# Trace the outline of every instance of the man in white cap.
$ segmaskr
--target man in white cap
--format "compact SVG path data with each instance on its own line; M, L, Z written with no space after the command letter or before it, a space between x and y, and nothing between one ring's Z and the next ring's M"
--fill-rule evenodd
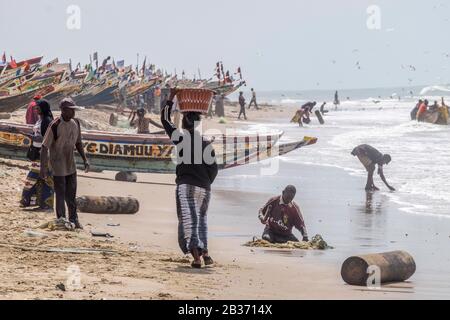
M89 163L84 151L81 138L81 130L79 121L75 118L75 110L80 110L83 108L77 106L71 98L65 98L60 102L61 116L53 121L50 125L45 135L42 146L40 175L44 180L47 175L48 171L48 153L50 161L50 169L54 177L54 189L56 197L56 212L57 218L66 218L65 207L66 202L69 212L69 221L73 223L77 229L83 229L78 219L76 201L77 179L77 174L74 153L74 146L83 160L86 173L89 169Z

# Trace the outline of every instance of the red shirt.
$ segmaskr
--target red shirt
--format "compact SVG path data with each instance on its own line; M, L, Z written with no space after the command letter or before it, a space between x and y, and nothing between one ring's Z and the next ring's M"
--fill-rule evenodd
M39 119L39 113L38 115L37 105L35 101L33 101L28 105L26 115L26 123L34 125Z
M427 110L427 105L426 107L425 103L422 103L419 108L418 112L418 116L419 115L426 112Z
M297 204L293 200L291 203L287 204L282 203L282 196L278 196L270 199L266 204L261 210L263 216L270 205L272 207L269 213L269 217L266 224L272 231L278 234L283 235L287 235L291 234L294 226L300 231L304 237L307 237L307 232L303 218L300 209Z

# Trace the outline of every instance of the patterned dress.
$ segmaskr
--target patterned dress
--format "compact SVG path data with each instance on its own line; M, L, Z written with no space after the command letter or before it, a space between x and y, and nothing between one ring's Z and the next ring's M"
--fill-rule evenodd
M54 204L54 189L53 178L51 174L48 174L47 178L44 180L39 177L40 173L40 161L31 162L31 167L25 181L25 185L23 189L22 196L20 203L22 207L37 206L42 209L52 209ZM42 144L41 125L41 120L39 120L33 128L34 135L33 138L33 145L38 148L40 148Z

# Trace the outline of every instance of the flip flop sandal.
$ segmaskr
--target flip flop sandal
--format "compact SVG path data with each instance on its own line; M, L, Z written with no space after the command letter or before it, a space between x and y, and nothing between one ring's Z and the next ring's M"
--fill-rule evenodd
M208 266L214 264L214 260L209 256L205 256L207 257L203 257L204 262L206 266Z

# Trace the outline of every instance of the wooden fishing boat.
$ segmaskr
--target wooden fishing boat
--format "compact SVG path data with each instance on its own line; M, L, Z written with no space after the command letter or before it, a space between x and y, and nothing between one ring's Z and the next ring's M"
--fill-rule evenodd
M9 63L4 66L0 66L0 72L1 76L0 78L0 82L3 82L3 80L13 77L15 77L18 71L22 69L25 65L26 64L31 68L41 63L43 57L35 57L37 58L33 58L26 60L21 61L16 63L16 67L12 68L10 63ZM3 71L4 67L5 68L7 69Z
M54 110L59 110L59 105L61 100L74 94L81 90L82 83L75 79L70 79L72 80L65 81L55 86L54 90L43 96L49 103L53 111Z
M176 161L175 148L166 135L147 135L123 134L100 131L83 131L82 135L86 153L90 160L92 169L98 171L125 171L155 173L175 173ZM229 136L221 135L209 136L215 151L219 169L225 169L248 164L285 154L305 146L316 143L317 139L305 137L302 141L284 144L277 143L283 133L278 131L267 135L241 135ZM31 142L32 126L8 123L0 123L0 157L19 160L26 160L26 154ZM77 156L77 164L82 167L82 160Z
M158 82L159 78L154 78L142 83L140 82L136 84L132 85L126 87L126 95L128 99L132 98L145 93L150 89ZM116 101L118 101L118 94L117 96L118 91L118 89L115 94Z
M56 85L60 83L63 72L55 72L57 73L47 74L36 77L24 83L18 87L6 92L10 94L0 94L0 112L12 112L24 106L29 103L36 94L45 95L53 91Z
M53 90L53 85L48 85L44 87L37 87L23 93L15 95L0 96L0 112L3 113L13 112L28 104L32 100L35 95L39 94L41 95L45 93Z
M118 78L114 75L110 75L100 80L87 85L79 92L71 96L78 105L83 106L93 106L99 104L109 104L115 100L114 94L115 90L117 90L119 82Z
M237 83L225 83L216 81L214 82L210 82L206 83L203 87L214 91L219 94L221 94L225 96L227 96L235 92L241 87L246 85L246 81L242 81Z
M446 125L450 124L448 116L448 113L446 114L440 111L436 110L437 111L431 111L429 110L421 116L421 121L429 123L442 125Z
M12 77L0 79L0 90L4 91L5 90L10 91L19 86L27 81L31 80L36 75L36 71L34 70L32 71L26 72L20 75Z

